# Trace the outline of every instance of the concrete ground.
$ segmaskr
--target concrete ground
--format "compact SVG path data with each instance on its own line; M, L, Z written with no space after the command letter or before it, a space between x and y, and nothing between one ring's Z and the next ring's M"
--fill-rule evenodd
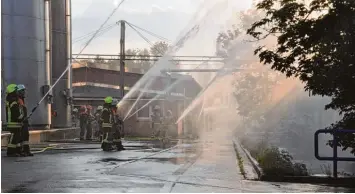
M142 192L146 193L155 192L177 193L194 192L311 192L349 192L344 188L337 188L306 184L273 183L247 180L243 179L238 167L232 140L226 137L220 138L211 136L199 141L191 142L181 141L176 145L168 149L154 148L154 144L143 142L124 142L127 150L119 152L104 152L99 149L99 144L89 144L77 143L65 144L59 143L56 150L48 150L33 157L19 158L7 158L2 151L1 177L1 192L116 192Z

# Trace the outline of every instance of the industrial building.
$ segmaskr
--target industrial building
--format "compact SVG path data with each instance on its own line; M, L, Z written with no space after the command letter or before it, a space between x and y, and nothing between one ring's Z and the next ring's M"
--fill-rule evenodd
M123 116L125 115L132 106L138 97L143 93L143 95L130 114L134 114L125 121L125 130L128 135L137 136L149 136L152 134L151 121L150 115L152 114L152 110L155 105L159 105L162 109L163 115L167 110L171 110L175 119L180 115L185 108L197 95L201 91L201 87L191 76L178 74L167 74L156 77L150 77L153 81L149 89L144 90L141 88L134 88L137 92L125 99L124 108L121 108ZM85 63L80 64L76 63L73 64L73 100L75 106L88 105L95 107L103 104L103 99L107 96L111 96L118 99L122 99L119 86L120 75L119 68L105 64L91 63ZM144 74L125 72L125 93L127 94L143 75ZM168 92L163 91L171 84L177 81L177 80L181 80ZM182 133L184 123L181 123L180 133ZM150 104L138 111L141 107L148 103L150 101ZM176 125L175 135L178 134L178 125Z

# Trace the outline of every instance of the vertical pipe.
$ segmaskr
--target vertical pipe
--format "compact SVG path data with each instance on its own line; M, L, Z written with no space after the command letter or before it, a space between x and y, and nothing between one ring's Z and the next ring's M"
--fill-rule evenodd
M124 95L124 85L125 67L125 21L123 20L121 20L121 31L120 48L120 85L121 95L121 99L123 99Z
M51 20L50 7L50 0L45 0L45 4L44 8L45 12L45 54L45 65L46 69L45 76L45 85L51 86L51 48L50 50L51 44L51 26L50 18ZM51 106L49 103L47 107L48 114L47 115L48 124L51 125Z
M119 21L121 22L121 30L120 47L120 86L121 96L121 100L123 100L125 93L124 81L125 75L125 21L123 20ZM122 125L122 131L124 131L124 122Z
M184 96L183 100L184 98L183 103L183 111L185 111L186 107L186 89L184 86ZM183 127L182 134L185 135L186 133L185 134L186 130L186 119L185 119L187 115L183 118Z
M67 56L67 66L71 66L72 62L72 37L71 30L72 32L71 12L71 0L66 0L65 4L66 20L66 36ZM70 67L67 72L67 84L66 82L67 94L68 104L70 105L68 109L67 107L66 115L68 123L68 125L72 126L71 125L71 111L72 91L72 68Z
M4 53L5 44L7 44L3 41L5 40L5 35L2 31L1 38L1 65L2 63L1 72L1 100L1 114L2 126L4 126L6 125L5 111L6 111L6 90L7 82L6 84L5 74ZM4 27L4 17L1 17L1 28L3 31ZM5 5L1 5L3 10L4 9L3 6ZM4 0L0 3L3 4ZM3 127L2 127L2 129L6 129ZM0 11L3 12L2 10Z
M337 178L337 156L338 158L337 149L337 138L336 133L334 130L333 137L333 177L336 178Z

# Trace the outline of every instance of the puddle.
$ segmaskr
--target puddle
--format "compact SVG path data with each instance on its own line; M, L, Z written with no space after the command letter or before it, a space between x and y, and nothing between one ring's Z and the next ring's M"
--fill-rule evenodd
M127 159L113 158L102 158L104 159L100 159L99 162L123 162L130 161L133 159Z
M153 153L158 152L163 150L161 149L146 149L142 150L136 150L136 151L148 153Z
M168 162L173 164L177 164L177 165L186 163L190 161L192 159L184 157L180 157L164 158L158 158L151 157L143 159L145 160L157 162L163 163Z

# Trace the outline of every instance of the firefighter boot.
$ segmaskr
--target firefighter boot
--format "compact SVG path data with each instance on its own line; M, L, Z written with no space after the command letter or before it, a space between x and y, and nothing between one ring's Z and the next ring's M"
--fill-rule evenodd
M30 146L28 145L23 145L23 154L26 156L33 156L33 153L31 153L30 148Z
M121 140L119 143L118 141L117 147L117 151L118 149L121 150L125 150L125 147L124 149L123 145Z
M19 153L17 148L16 147L12 148L14 147L8 147L7 150L7 156L10 157L18 157L22 155Z
M120 142L115 142L116 150L119 151L124 150L121 142L119 141Z

